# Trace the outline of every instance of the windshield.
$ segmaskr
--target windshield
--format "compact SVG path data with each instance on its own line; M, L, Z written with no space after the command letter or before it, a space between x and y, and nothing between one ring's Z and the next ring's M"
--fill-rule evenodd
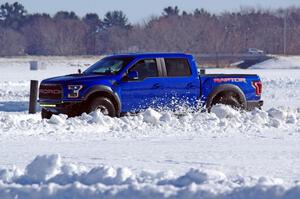
M91 74L110 75L114 75L121 71L121 69L130 63L134 58L132 57L107 57L109 58L105 58L97 62L91 66L85 71L84 70L84 74Z

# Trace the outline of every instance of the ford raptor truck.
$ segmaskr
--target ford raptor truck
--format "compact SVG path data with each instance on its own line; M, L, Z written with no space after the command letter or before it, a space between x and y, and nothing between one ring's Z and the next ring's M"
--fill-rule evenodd
M257 75L243 74L199 74L196 62L192 55L175 53L145 53L141 54L127 54L107 56L91 66L83 72L79 73L46 79L41 82L39 89L39 103L42 108L42 118L50 118L54 114L65 114L71 117L98 110L104 114L113 117L119 117L126 113L134 113L139 112L148 108L160 109L169 108L172 110L180 105L186 105L194 109L200 109L210 111L213 106L217 104L222 104L229 105L235 108L249 110L262 107L263 103L261 99L262 89L262 84L260 79Z

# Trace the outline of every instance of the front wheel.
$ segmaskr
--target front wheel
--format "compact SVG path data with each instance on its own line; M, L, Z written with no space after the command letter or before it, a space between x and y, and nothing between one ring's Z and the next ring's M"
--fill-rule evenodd
M90 113L94 111L99 111L105 115L112 117L116 117L116 110L114 105L111 100L105 97L97 97L92 100L86 105L86 112L89 113Z
M42 109L41 114L42 119L50 119L52 117L53 113L49 111L45 110L47 109Z

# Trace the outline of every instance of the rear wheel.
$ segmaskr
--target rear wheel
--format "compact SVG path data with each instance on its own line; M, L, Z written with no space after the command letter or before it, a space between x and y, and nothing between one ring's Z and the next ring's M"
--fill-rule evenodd
M227 105L233 108L234 109L239 109L243 108L243 102L240 101L238 95L234 94L236 93L229 92L229 93L219 95L215 97L212 103L208 109L209 113L214 105L220 104Z
M49 111L45 110L47 109L42 109L41 114L42 119L50 119L52 117L53 113Z
M242 106L241 105L236 97L229 95L231 96L227 96L221 97L221 98L217 104L222 104L230 106L233 108L238 109Z
M116 117L117 116L116 111L116 109L114 105L111 100L105 97L97 97L93 99L86 105L86 112L89 113L93 112L94 111L99 111L105 115L112 117Z

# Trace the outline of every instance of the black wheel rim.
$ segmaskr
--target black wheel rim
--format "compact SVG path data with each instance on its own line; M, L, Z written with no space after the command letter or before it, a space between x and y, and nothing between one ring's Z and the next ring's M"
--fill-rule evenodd
M109 115L109 111L108 108L102 105L99 105L96 110L100 111L103 115Z

